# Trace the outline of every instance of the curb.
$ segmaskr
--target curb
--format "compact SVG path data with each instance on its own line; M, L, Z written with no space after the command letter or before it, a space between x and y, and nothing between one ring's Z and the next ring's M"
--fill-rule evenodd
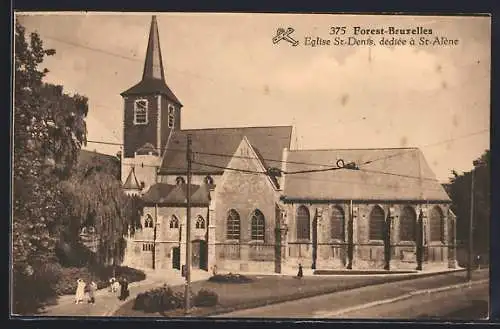
M316 316L313 318L335 317L340 316L344 314L353 312L374 307L382 305L389 304L408 299L412 297L427 294L436 293L444 291L468 287L475 285L489 282L489 279L484 279L475 281L458 284L436 288L430 289L419 290L415 291L393 298L382 300L377 301L343 309L339 311L324 314Z

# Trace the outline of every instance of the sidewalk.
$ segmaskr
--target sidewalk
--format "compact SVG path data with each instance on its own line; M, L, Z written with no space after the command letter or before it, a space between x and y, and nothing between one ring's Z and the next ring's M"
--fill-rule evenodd
M146 279L142 281L136 282L129 284L130 296L124 302L118 299L119 293L112 293L106 288L98 290L95 295L96 299L95 304L89 304L85 302L80 304L74 304L74 295L67 295L59 297L56 305L48 306L37 315L46 316L110 316L120 307L127 302L135 298L138 294L162 285L166 283L171 286L175 286L184 284L185 280L180 274L180 272L175 270L167 270L165 271L146 271ZM200 271L193 271L191 281L196 281L208 278L209 273Z

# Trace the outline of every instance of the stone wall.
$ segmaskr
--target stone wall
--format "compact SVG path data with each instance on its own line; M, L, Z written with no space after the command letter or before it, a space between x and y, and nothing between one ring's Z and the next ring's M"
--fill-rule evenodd
M417 244L415 238L410 241L401 241L400 236L401 225L400 220L400 215L404 207L409 207L414 210L417 220L421 207L424 213L423 224L424 234L423 265L448 267L448 251L451 243L448 234L448 215L449 204L436 204L422 205L415 203L406 203L392 204L384 203L378 204L365 202L361 203L353 203L352 240L353 250L352 267L360 269L381 269L385 267L386 248L383 240L370 240L370 213L375 206L379 206L383 210L386 220L390 209L390 269L415 269L417 265ZM287 204L287 224L289 228L287 235L287 261L291 266L300 263L306 268L312 266L314 258L314 243L317 243L316 256L316 269L325 269L346 268L348 263L349 227L348 223L350 218L351 210L348 201L339 203L307 204ZM429 222L429 214L432 207L438 207L444 215L443 222L443 241L429 241L431 226ZM310 215L310 238L306 240L297 239L297 209L301 206L307 207ZM344 235L340 240L338 236L332 237L331 217L334 207L341 210L344 215L343 229ZM317 225L317 236L314 242L314 235L315 225Z
M180 256L180 264L185 264L186 251L185 242L186 208L170 207L164 207L160 206L156 209L152 205L144 208L144 213L141 219L142 229L137 230L134 235L127 239L127 247L125 253L125 264L131 266L141 268L153 268L153 247L147 245L154 245L155 269L167 269L173 267L173 248L179 248ZM207 241L208 223L207 216L208 212L208 208L193 207L191 210L191 241ZM197 228L196 223L198 216L202 216L204 223L203 228ZM146 227L145 222L148 215L154 220L153 227ZM172 225L174 218L178 220L178 226ZM156 240L154 239L155 231L154 226L156 223Z
M279 199L279 195L266 175L248 173L237 171L227 171L219 179L212 198L214 205L216 248L216 259L217 267L222 270L229 269L235 270L242 268L254 268L269 267L270 271L274 271L274 251L276 220L276 204ZM253 241L251 234L251 221L252 215L257 208L265 217L264 233L264 241ZM240 220L240 238L236 240L227 240L227 217L231 208L238 213ZM256 159L249 159L238 157L231 160L229 167L255 171L263 171ZM242 143L235 154L247 157L252 156L252 151L247 144ZM268 262L272 265L263 265Z

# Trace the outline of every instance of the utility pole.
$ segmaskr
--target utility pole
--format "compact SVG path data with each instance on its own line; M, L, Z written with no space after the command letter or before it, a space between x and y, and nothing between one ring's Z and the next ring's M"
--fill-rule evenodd
M187 189L186 187L187 192L186 201L187 201L186 216L186 253L185 276L185 314L189 314L190 310L190 285L191 263L191 198L191 166L192 162L191 145L191 137L189 134L187 137Z
M471 196L470 201L471 199L470 210L469 233L469 245L468 260L467 277L467 281L471 282L472 278L472 274L473 252L473 229L474 207L474 201L475 169L475 165L474 163L474 167L471 172Z

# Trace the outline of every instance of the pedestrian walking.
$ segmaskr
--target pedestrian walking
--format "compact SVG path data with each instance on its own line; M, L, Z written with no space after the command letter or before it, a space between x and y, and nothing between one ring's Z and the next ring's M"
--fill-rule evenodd
M124 277L123 277L120 283L121 286L119 299L121 300L125 300L129 296L128 283L127 279Z
M85 294L85 289L86 285L84 281L82 279L78 279L77 282L77 286L75 294L75 304L80 304L78 303L83 302Z
M113 286L112 290L115 294L116 293L120 290L121 286L119 281L117 280L115 280L113 284Z
M212 270L213 276L216 276L217 274L217 265L213 265Z
M298 271L297 276L300 280L303 276L303 269L301 264L299 263Z
M97 289L97 285L93 280L90 284L89 289L89 303L94 304L95 302L95 293Z
M109 289L110 292L115 293L117 292L119 288L119 284L118 280L114 277L112 277L109 281L110 284Z

